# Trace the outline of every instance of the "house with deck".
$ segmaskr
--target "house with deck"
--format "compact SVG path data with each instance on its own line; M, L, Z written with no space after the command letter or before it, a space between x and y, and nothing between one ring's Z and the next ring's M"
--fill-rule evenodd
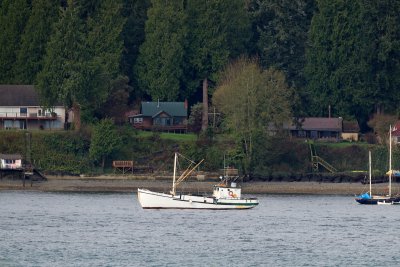
M17 170L22 168L22 156L18 154L0 154L0 170Z
M134 128L142 130L158 131L169 132L187 132L187 126L188 106L187 101L183 102L158 102L142 102L139 114L129 116L129 121L133 126Z
M335 118L313 117L300 118L297 123L293 123L287 127L292 137L312 139L317 139L336 140L340 139L342 130L342 118Z
M57 105L49 109L44 109L40 104L39 96L33 85L0 85L0 129L64 129L66 114L65 106Z
M305 117L292 122L284 126L284 129L289 131L290 136L295 138L316 139L330 141L337 141L341 140L358 141L359 139L359 133L360 129L357 121L344 121L342 117L337 118L315 117Z

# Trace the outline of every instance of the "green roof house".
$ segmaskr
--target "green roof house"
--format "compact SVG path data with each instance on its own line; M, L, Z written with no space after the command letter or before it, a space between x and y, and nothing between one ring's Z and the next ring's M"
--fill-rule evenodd
M129 120L133 125L136 129L155 131L176 132L187 132L187 124L188 108L187 101L183 102L161 102L141 102L141 110L140 114L134 115L129 117Z

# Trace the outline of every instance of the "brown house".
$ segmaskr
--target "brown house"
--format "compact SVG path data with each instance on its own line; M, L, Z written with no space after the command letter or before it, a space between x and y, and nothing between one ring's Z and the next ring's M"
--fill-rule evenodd
M156 131L177 132L187 132L187 124L188 108L186 100L185 102L142 102L140 114L129 116L129 121L136 129Z
M357 121L343 121L342 117L336 118L314 117L306 117L298 120L297 124L293 123L283 128L289 130L291 137L314 139L332 140L335 141L342 139L343 140L347 140L358 141L359 127Z
M329 118L311 117L299 119L297 126L293 122L288 128L291 136L294 137L314 139L332 139L336 140L341 137L342 127L342 118Z

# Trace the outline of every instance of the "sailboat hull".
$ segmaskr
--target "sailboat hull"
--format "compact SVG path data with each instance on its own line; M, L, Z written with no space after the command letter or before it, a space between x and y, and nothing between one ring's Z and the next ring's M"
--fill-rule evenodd
M400 204L400 197L383 197L379 198L374 198L368 199L360 198L356 198L356 200L359 204L374 205L387 205L396 204Z
M214 209L218 210L239 209L249 209L254 207L258 205L258 200L249 198L244 199L240 198L236 199L217 199L213 197L198 196L190 195L174 195L155 192L145 189L138 189L138 199L141 206L145 209Z

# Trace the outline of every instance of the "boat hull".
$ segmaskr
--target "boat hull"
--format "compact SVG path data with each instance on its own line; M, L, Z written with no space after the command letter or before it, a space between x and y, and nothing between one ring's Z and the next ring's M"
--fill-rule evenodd
M372 198L368 199L362 198L356 198L356 200L359 204L374 205L387 205L400 204L400 197L381 197L379 198Z
M138 189L138 198L139 202L143 209L214 209L218 210L239 209L249 209L254 207L258 205L258 200L249 198L245 199L217 199L213 197L198 196L192 195L175 195L160 193L144 189Z

